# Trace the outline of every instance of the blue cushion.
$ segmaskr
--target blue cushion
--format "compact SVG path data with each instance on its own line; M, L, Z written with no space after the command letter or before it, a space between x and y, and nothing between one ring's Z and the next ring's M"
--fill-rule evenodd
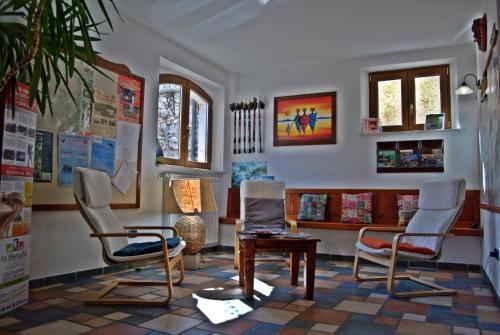
M134 256L148 254L157 252L162 251L161 241L156 241L154 242L149 242L133 243L128 245L113 253L113 256L122 256L120 257ZM180 244L181 240L179 237L166 238L166 240L168 249L172 249L176 247Z
M298 212L297 220L323 221L324 221L327 198L327 194L301 194L299 214Z

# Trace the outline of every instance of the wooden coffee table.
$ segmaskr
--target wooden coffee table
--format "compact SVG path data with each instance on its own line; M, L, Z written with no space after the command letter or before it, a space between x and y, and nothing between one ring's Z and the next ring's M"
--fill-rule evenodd
M305 253L304 262L304 275L305 299L312 300L314 295L315 264L316 254L316 246L319 239L309 237L301 238L289 238L283 235L262 238L254 235L239 234L239 285L244 287L245 297L253 300L254 290L255 256L257 252L290 252L290 280L292 285L298 285L299 261L299 257L300 253Z

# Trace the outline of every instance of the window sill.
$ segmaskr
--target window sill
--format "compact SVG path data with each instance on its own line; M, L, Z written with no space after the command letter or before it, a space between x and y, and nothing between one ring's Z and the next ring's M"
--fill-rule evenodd
M215 171L206 169L186 167L182 166L169 165L165 164L166 165L156 165L156 170L160 176L171 173L176 174L190 175L197 176L202 176L213 177L222 175L225 172L221 171Z
M361 133L360 136L386 136L390 135L407 134L433 134L446 133L461 132L463 128L453 128L451 129L447 129L425 130L421 130L399 131L386 132L372 133Z

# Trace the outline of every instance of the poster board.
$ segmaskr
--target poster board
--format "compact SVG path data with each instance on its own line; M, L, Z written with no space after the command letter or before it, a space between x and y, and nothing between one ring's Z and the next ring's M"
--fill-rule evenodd
M29 86L18 82L15 91L15 111L12 110L12 103L10 95L1 95L0 100L1 117L0 122L0 150L1 154L0 185L0 193L4 196L16 192L22 197L24 205L21 211L11 221L7 220L0 223L7 225L0 230L0 315L8 312L27 303L29 292L29 267L31 218L32 204L33 174L34 163L33 159L36 127L37 107L36 103L30 106L28 101L29 91ZM8 87L4 92L9 91Z
M72 182L73 171L76 166L90 167L105 171L109 174L111 179L116 176L122 166L132 172L129 179L130 184L120 192L116 186L112 186L112 208L140 208L140 188L142 133L144 94L144 79L130 72L126 65L112 63L97 56L96 64L101 74L82 62L75 65L79 67L83 78L74 76L69 85L77 102L76 106L65 90L60 88L53 97L53 116L47 108L45 116L38 115L37 126L37 138L51 144L42 145L38 141L36 147L35 178L33 194L33 210L72 210L77 209L73 195ZM94 102L87 94L83 80L91 87L94 97ZM83 160L76 156L84 154L86 144L88 152L87 163L81 164ZM135 136L131 143L124 144L124 139L129 139ZM107 146L115 146L113 150L106 152ZM134 132L133 136L129 136L130 129ZM110 155L114 151L114 156Z

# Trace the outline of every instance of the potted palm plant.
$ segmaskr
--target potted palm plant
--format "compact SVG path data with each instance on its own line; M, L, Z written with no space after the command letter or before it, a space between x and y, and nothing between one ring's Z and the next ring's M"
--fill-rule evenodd
M31 105L36 99L42 116L48 107L52 115L52 103L51 96L54 92L49 91L49 81L55 82L55 90L61 87L67 91L72 99L76 103L69 85L69 80L76 75L82 79L82 75L74 63L80 60L86 63L97 71L95 64L95 57L97 53L94 49L93 43L100 41L103 34L103 26L113 30L112 21L109 14L109 10L118 12L113 0L96 0L96 10L91 11L85 0L2 0L0 4L0 95L9 94L12 98L13 108L15 103L14 90L17 82L24 82L30 86L29 99ZM86 91L90 93L91 89L83 79ZM98 16L104 19L98 20Z

